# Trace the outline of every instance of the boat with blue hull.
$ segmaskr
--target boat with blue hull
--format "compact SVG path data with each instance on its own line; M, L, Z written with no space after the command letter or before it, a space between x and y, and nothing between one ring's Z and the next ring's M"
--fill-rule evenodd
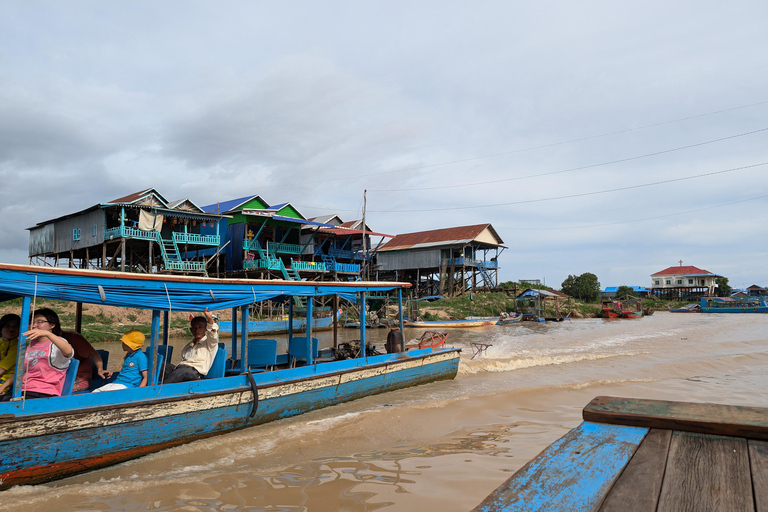
M184 443L256 425L378 393L451 378L457 374L460 350L427 348L392 354L371 355L365 346L365 328L360 331L360 357L339 359L317 350L311 327L305 336L289 338L288 354L272 355L276 371L264 371L252 365L250 346L273 340L249 339L246 322L237 323L238 314L247 319L248 305L256 300L269 300L282 295L305 297L310 316L314 297L329 296L364 302L383 293L397 293L401 305L404 283L362 282L311 282L233 280L132 274L0 264L0 300L22 297L22 325L28 325L33 302L43 298L152 310L152 330L149 340L149 383L146 387L100 393L69 394L59 397L24 400L20 392L20 377L17 373L13 401L0 403L0 426L3 430L0 469L0 488L44 482L121 462ZM201 311L206 308L213 311L231 307L235 326L230 354L221 344L210 372L203 380L166 384L157 382L163 346L167 340L169 311ZM19 341L19 353L23 359L26 341L22 335Z
M700 307L699 311L703 313L768 313L768 299L755 297L735 298L709 298L705 297L700 299Z

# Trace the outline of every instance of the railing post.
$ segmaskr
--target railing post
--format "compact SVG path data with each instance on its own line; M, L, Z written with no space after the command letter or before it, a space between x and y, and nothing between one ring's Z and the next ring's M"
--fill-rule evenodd
M22 376L26 351L26 338L23 333L26 332L31 320L31 297L25 296L22 300L22 308L20 318L20 331L18 341L18 347L16 367L13 386L13 393L12 397L15 399L21 397L22 387Z
M366 339L365 341L366 333L366 292L364 291L360 293L360 337L361 357L367 357L366 350Z

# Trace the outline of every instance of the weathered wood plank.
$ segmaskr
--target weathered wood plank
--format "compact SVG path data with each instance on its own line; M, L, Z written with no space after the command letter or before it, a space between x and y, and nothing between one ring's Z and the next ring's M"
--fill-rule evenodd
M529 512L538 511L593 511L630 459L647 432L648 429L607 425L584 422L547 448L489 496L474 510L478 512L503 511Z
M585 421L691 432L768 440L768 408L701 403L633 399L599 396L592 400L583 410L583 417Z
M657 512L754 512L747 442L744 438L723 437L681 432L675 432L671 440L666 471L659 500Z
M600 512L640 512L655 511L657 506L666 466L667 457L672 431L652 429L648 434L616 482L610 490L600 508Z
M768 442L750 440L748 443L753 487L756 509L757 512L768 512Z

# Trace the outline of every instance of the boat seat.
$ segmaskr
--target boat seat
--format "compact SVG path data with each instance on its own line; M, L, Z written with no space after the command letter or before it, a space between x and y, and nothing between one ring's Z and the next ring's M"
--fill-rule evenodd
M61 396L67 396L72 395L73 388L79 366L79 361L73 357L70 361L70 364L66 371L66 374L62 390Z
M160 376L163 370L166 359L166 353L171 353L172 355L173 348L172 346L164 345L158 345L157 347L158 351L157 358L155 362L155 367L154 378L150 380L148 379L147 385L149 386L158 384L160 380ZM145 353L149 361L150 355L150 347L145 348Z
M248 348L247 359L249 368L253 371L268 371L276 366L277 362L277 340L273 339L248 339Z
M163 356L165 362L171 362L174 347L170 345L165 344L161 344L157 346L157 352Z
M224 377L225 373L227 356L227 350L222 347L223 343L220 343L213 362L208 372L204 378L209 379Z
M289 347L288 354L290 367L294 367L299 363L303 361L305 365L308 360L308 356L306 348L306 337L301 337L299 338L291 338L289 341ZM317 359L319 352L319 340L313 337L311 342L312 344L313 360Z

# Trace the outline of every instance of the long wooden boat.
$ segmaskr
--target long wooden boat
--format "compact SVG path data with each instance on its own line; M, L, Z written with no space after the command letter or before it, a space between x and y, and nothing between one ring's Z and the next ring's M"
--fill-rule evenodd
M749 297L736 299L728 298L709 298L705 297L700 299L700 311L703 313L768 313L768 300L761 298Z
M306 330L306 318L294 318L289 329L289 320L287 316L279 319L248 321L248 332L252 334L283 334L287 333L291 330L298 333ZM312 318L311 329L316 332L319 331L325 331L333 329L333 324L334 320L333 316ZM219 330L221 334L232 334L232 321L223 321L219 323ZM340 316L340 312L337 312L337 320Z
M500 317L488 317L472 316L468 316L463 320L480 321L488 322L488 323L484 325L496 325L499 323Z
M506 314L506 316L500 316L498 324L503 325L517 323L521 322L523 315L518 313L512 313L510 314Z
M689 510L765 511L768 498L768 408L604 397L597 397L582 410L584 421L529 462L475 508L475 512L592 511L608 512Z
M629 310L631 311L622 311L621 314L621 318L640 318L644 316L642 311L633 311Z
M691 303L679 308L668 307L668 311L674 313L695 313L700 312L701 308L700 304Z
M458 328L479 327L489 325L495 325L499 319L492 320L458 320L436 321L418 321L404 320L404 326L409 327L422 328L430 330L449 328Z
M234 368L224 371L228 350L220 348L207 379L116 391L24 400L20 395L21 371L16 374L13 401L0 403L0 454L0 488L48 481L124 461L173 446L374 394L454 377L459 367L459 349L428 349L323 362L311 351L315 343L310 327L305 336L293 337L288 348L299 352L276 355L279 370L253 373L250 369L243 328L232 339L230 356L235 362ZM167 341L169 312L232 309L233 319L247 318L247 306L257 300L269 300L281 296L305 296L310 317L313 297L335 295L345 300L366 301L369 293L395 292L401 305L404 282L321 282L275 281L161 276L0 264L0 300L22 297L21 316L23 325L29 324L33 300L50 299L152 310L152 330L149 340L149 383L157 382L158 341ZM21 335L17 368L21 368L27 340ZM305 354L297 367L289 368L288 360L295 361L299 353ZM361 354L365 354L365 329L360 330Z

